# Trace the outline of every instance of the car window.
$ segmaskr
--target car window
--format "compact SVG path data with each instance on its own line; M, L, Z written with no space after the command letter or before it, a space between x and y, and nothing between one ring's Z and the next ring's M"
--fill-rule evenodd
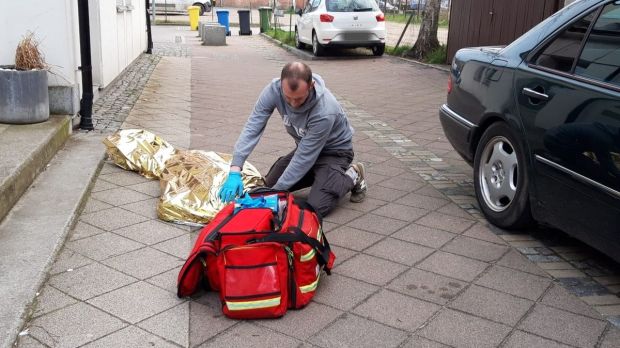
M309 0L307 6L307 10L306 8L305 12L312 12L318 8L321 2L321 0Z
M577 75L620 86L620 5L610 4L603 8L601 14L595 23L588 38L575 68L575 74Z
M372 11L379 11L377 3L373 0L326 0L326 5L327 11L332 12L349 12Z
M594 11L574 23L566 29L545 47L535 58L533 62L536 65L547 68L569 73L572 71L573 64L579 52L583 40L595 16Z
M312 5L315 0L308 0L305 7L304 8L303 13L307 13L312 11L313 10Z

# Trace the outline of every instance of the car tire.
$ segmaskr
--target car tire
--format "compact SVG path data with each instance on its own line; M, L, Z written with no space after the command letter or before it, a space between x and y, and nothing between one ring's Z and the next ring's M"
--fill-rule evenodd
M295 47L298 49L303 49L305 48L305 44L301 42L299 38L299 34L297 28L295 28Z
M313 32L312 37L312 48L314 56L318 56L316 57L322 56L324 55L325 49L318 41L318 40L317 36L315 32Z
M384 54L385 48L385 44L380 44L382 45L373 46L371 49L374 56L381 56Z
M200 7L199 14L199 16L203 16L206 11L205 6L204 4L200 3L196 2L198 3L194 3L193 6L197 6Z
M477 146L474 161L474 183L476 196L482 212L489 222L504 229L519 229L530 226L534 223L531 213L529 198L529 187L530 183L527 160L525 149L514 130L503 122L496 122L485 130Z

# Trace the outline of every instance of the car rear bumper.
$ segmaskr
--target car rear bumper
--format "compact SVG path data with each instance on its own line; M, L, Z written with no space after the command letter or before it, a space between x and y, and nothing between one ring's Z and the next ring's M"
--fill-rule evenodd
M354 47L373 47L381 44L385 44L385 30L377 29L379 30L359 31L347 32L340 30L331 31L327 30L323 31L319 37L321 44L325 46Z
M473 162L474 156L473 150L471 145L472 135L477 127L477 126L452 110L444 103L439 110L440 121L443 127L444 133L451 144L454 148L465 160L471 164Z

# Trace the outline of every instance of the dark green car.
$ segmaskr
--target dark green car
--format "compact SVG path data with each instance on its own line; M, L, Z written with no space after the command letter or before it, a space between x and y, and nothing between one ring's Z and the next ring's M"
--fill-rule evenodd
M482 211L491 223L506 229L524 228L536 221L556 227L602 251L620 262L620 1L580 0L559 11L506 47L487 47L463 49L457 52L451 67L447 101L440 109L440 119L447 138L464 159L473 165L476 195Z

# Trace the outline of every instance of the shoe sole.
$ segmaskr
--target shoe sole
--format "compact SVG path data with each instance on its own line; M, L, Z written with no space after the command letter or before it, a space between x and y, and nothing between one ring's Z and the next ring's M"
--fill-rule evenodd
M366 195L367 187L366 185L366 188L362 191L358 193L355 193L351 192L350 201L354 203L360 203L364 201ZM365 181L365 169L363 163L359 162L358 161L358 166L360 173L357 175L360 175Z

